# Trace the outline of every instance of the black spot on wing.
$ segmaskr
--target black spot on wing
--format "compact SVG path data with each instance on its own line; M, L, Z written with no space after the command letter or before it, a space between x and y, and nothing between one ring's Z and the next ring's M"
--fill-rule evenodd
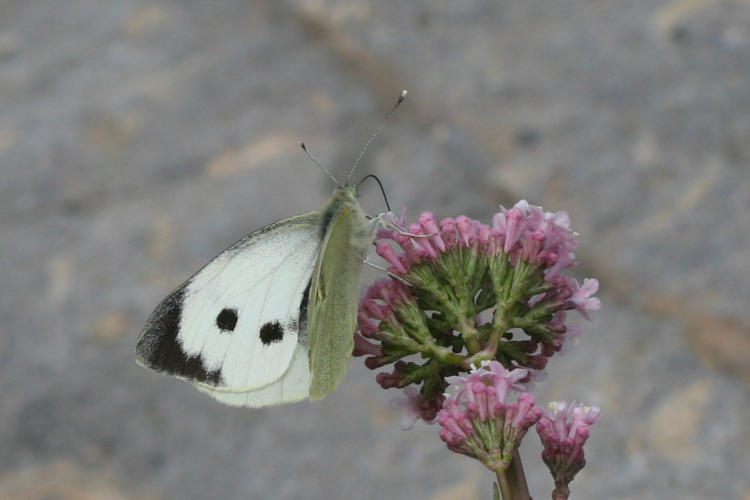
M238 318L237 313L237 309L224 308L218 315L216 319L216 323L218 328L223 332L232 332L237 324Z
M275 342L279 342L283 339L284 331L283 327L279 321L265 323L260 330L260 337L261 341L264 345L268 345Z
M157 371L198 381L218 386L222 383L220 370L208 371L200 355L188 355L183 349L177 337L182 314L182 308L184 297L184 284L164 300L149 317L136 347L136 356L139 361Z

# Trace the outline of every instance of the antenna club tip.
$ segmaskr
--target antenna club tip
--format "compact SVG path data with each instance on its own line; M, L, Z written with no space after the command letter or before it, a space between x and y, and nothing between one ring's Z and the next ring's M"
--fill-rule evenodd
M306 150L306 146L304 142L300 141L299 143L300 147L304 150Z
M409 92L405 89L401 91L400 97L401 99L405 99L407 97L408 93Z

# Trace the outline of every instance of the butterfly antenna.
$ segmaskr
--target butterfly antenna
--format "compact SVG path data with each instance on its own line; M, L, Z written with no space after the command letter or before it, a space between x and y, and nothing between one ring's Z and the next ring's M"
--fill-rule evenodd
M350 179L350 178L358 164L366 152L369 146L372 142L379 134L386 121L390 118L405 99L407 95L407 90L402 90L396 102L389 112L386 115L384 119L373 134L365 144L356 160L352 166L347 177L347 185Z
M391 208L388 201L384 188L379 178L373 174L369 174L362 179L360 181L357 185L358 188L365 180L369 178L373 178L378 184L381 190L388 212L391 212Z
M299 142L302 149L315 164L326 174L338 185L340 185L336 178L324 167L321 164L310 152L307 148L304 142Z

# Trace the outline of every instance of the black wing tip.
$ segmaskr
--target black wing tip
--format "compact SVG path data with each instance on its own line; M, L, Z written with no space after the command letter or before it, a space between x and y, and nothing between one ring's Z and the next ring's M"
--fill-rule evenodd
M209 370L206 366L200 354L189 355L183 348L178 336L182 314L182 309L184 298L185 284L176 290L161 302L149 317L136 345L135 352L136 362L141 365L157 372L164 373L191 381L217 386L222 385L221 369Z

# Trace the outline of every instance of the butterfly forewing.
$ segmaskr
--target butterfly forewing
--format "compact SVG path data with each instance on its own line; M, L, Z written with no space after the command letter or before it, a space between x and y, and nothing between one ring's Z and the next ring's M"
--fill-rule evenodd
M137 361L150 368L189 380L219 399L218 394L226 392L229 398L239 398L228 394L253 391L271 386L283 377L292 364L297 371L286 383L269 388L268 396L258 395L258 403L249 406L263 406L263 401L272 399L277 392L282 399L301 399L298 393L308 390L299 388L301 357L306 358L306 348L301 355L297 346L301 326L300 310L318 254L320 243L320 213L312 212L277 222L251 234L223 252L166 298L151 315L136 347Z

